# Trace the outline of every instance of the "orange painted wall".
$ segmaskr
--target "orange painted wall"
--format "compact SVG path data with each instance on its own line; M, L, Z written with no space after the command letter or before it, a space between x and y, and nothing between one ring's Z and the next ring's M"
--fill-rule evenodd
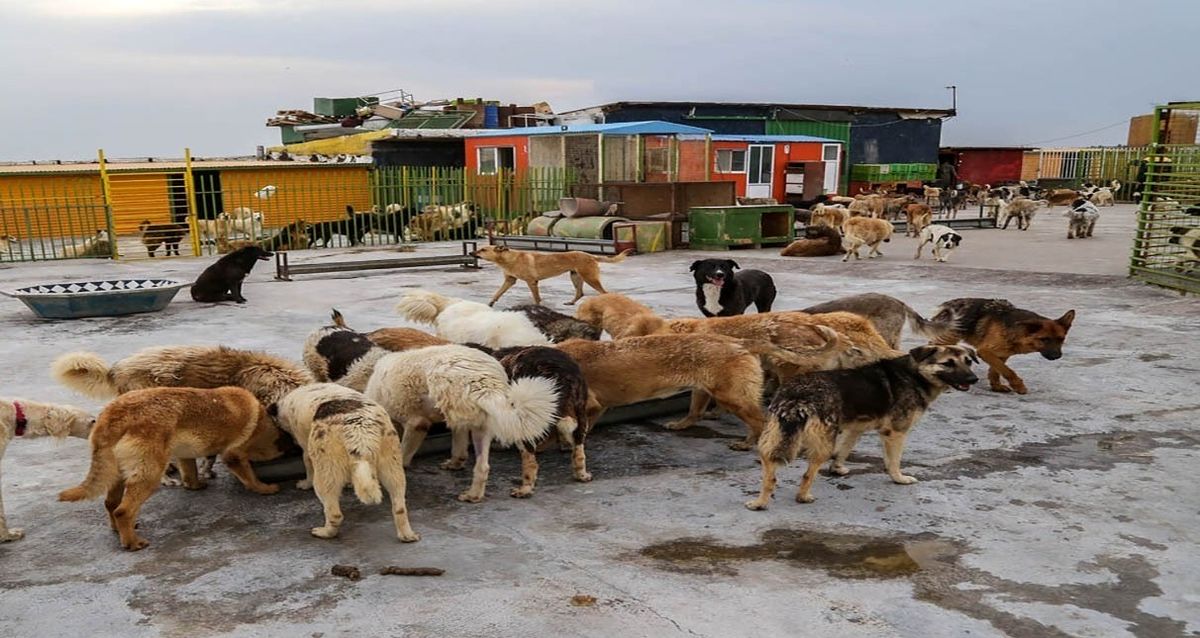
M465 139L466 168L471 172L475 173L479 171L477 150L481 148L496 147L514 147L514 169L519 171L529 168L529 151L527 141L527 136L513 135L511 136L500 136L474 139L470 138Z
M12 175L0 176L0 234L10 235L22 240L53 237L85 237L106 226L102 191L98 174L70 175Z
M220 175L222 204L226 213L238 207L247 207L263 213L265 229L280 227L300 219L310 222L326 221L344 218L346 204L353 206L357 212L365 212L371 208L372 202L368 169L364 166L331 167L323 166L318 168L222 170ZM268 184L276 187L275 195L266 201L254 197L255 192ZM200 197L207 188L201 179L196 184L197 193Z
M707 145L705 140L679 140L679 152L678 181L706 181L711 160L707 151Z
M785 185L786 167L789 162L821 161L823 143L813 142L774 143L772 178L772 197L782 203L785 199ZM714 168L712 175L712 181L731 181L736 183L736 196L745 197L747 182L746 173L718 173L715 169L716 150L720 149L747 150L750 143L741 141L712 141L713 152L710 161Z

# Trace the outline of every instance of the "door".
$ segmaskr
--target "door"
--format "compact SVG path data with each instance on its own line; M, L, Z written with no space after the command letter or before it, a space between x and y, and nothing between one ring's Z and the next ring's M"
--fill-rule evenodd
M839 180L840 152L841 148L841 144L826 144L823 145L824 177L823 193L827 194L838 192Z
M748 150L746 198L768 198L772 196L773 152L774 147L770 145L749 145Z
M803 192L805 200L813 200L819 195L831 192L825 188L825 181L828 177L827 164L822 162L804 162L805 172L803 187Z

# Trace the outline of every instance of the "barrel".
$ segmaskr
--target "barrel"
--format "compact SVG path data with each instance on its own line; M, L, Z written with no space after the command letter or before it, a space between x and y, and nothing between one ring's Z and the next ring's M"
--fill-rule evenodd
M500 128L499 115L499 104L484 104L484 128L494 129L495 128Z

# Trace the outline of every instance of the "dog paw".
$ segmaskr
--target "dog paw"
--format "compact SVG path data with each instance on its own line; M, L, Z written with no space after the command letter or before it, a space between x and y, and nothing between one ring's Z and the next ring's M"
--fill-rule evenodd
M741 440L743 441L737 441L730 443L728 447L732 450L739 451L748 451L754 449L754 444L747 441Z
M400 542L409 543L420 541L421 537L419 533L413 532L407 533L400 533L396 536Z
M277 484L262 484L264 485L254 488L250 488L256 493L262 495L272 495L278 493L281 487Z
M815 502L816 499L810 494L798 494L795 499L797 503L807 504Z
M477 495L468 491L462 493L458 496L458 500L463 502L472 503L480 503L483 499L483 495Z
M663 424L664 429L673 430L681 430L686 429L692 425L694 421L686 420L681 420L677 421L673 421Z
M312 480L305 479L296 482L296 489L301 490L311 490L313 486Z
M755 499L750 501L746 501L743 506L752 511L762 511L767 509L767 504L765 500L761 499Z
M849 468L843 464L834 464L830 469L831 473L838 476L847 476L850 472Z
M902 474L898 476L891 477L894 483L902 485L909 485L917 483L918 479L912 476Z
M451 458L441 463L439 467L444 470L452 470L450 471L462 470L466 464L466 459L455 459Z
M532 487L526 488L528 487L521 486L510 490L510 496L514 498L528 498L532 495L534 491Z
M312 536L324 539L332 539L338 536L339 532L339 528L332 526L324 526L320 527L316 527L311 529Z
M1023 384L1012 384L1012 389L1016 394L1024 395L1028 393L1027 387Z
M589 482L593 480L592 474L587 472L582 472L574 475L574 479L579 482Z
M200 491L206 489L208 485L204 482L198 482L194 483L183 483L184 489L194 491Z
M20 540L24 538L25 534L23 529L15 528L9 528L6 532L0 535L0 543L5 542L11 542Z
M992 384L990 387L991 390L998 393L1008 393L1012 391L1009 387L1002 385L996 384Z
M131 542L122 544L124 549L128 551L138 551L150 545L149 541L143 538L135 536Z
M165 487L180 487L184 485L181 479L173 477L167 477L165 476L161 479L160 484Z

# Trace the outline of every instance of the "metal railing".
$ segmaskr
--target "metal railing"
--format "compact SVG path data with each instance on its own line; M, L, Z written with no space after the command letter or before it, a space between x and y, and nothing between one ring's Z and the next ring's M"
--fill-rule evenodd
M1134 202L1144 176L1145 162L1150 146L1120 146L1114 147L1069 148L1041 149L1027 152L1027 157L1032 155L1034 160L1026 163L1030 170L1021 176L1028 181L1036 181L1043 187L1060 188L1077 188L1086 182L1106 187L1114 180L1121 182L1121 187L1114 195L1117 201Z

